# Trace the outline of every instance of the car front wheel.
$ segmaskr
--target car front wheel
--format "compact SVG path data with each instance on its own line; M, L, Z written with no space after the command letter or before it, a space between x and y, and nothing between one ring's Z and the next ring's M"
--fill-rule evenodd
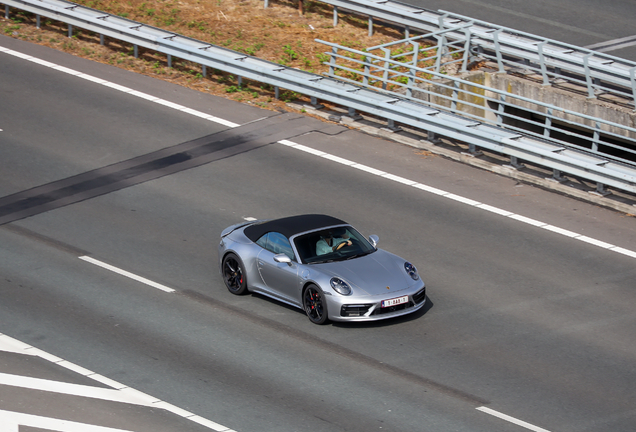
M327 304L323 292L317 286L312 284L305 289L303 297L303 307L308 317L311 322L320 325L324 324L328 321Z
M222 268L222 272L225 284L229 291L234 294L239 295L243 294L247 292L247 283L242 262L235 254L230 253L223 259Z

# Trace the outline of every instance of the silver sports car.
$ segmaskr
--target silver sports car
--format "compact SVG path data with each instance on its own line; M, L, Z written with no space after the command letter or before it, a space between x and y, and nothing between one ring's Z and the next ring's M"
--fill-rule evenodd
M272 220L245 222L231 226L222 231L219 247L219 261L221 273L229 292L239 295L249 291L262 294L304 310L312 323L323 324L328 320L339 321L366 321L379 320L407 314L421 309L426 301L425 284L421 279L415 266L404 259L376 247L379 238L372 234L367 241L355 228L343 221L330 216L311 214Z

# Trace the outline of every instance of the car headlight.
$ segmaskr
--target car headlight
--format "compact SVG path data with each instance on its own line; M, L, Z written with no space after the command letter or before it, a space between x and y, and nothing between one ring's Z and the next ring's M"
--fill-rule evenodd
M405 271L410 275L413 280L417 280L419 279L419 275L417 270L415 266L408 262L405 262L404 265Z
M351 289L349 285L341 279L335 277L330 280L330 283L333 289L337 292L342 295L350 295L351 293Z

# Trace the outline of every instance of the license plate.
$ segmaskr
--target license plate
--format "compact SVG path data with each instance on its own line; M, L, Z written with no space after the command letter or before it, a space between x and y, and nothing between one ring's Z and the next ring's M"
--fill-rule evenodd
M385 300L381 302L381 307L384 308L406 303L408 302L408 296L404 296L402 297Z

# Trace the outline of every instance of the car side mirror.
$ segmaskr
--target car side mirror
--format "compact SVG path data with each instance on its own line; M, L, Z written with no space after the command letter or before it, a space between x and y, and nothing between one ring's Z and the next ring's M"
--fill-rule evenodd
M376 248L379 241L379 236L373 234L369 236L369 240L373 247Z
M289 265L291 265L291 260L287 255L283 253L284 254L279 254L275 255L273 259L277 262L280 263L286 263Z

